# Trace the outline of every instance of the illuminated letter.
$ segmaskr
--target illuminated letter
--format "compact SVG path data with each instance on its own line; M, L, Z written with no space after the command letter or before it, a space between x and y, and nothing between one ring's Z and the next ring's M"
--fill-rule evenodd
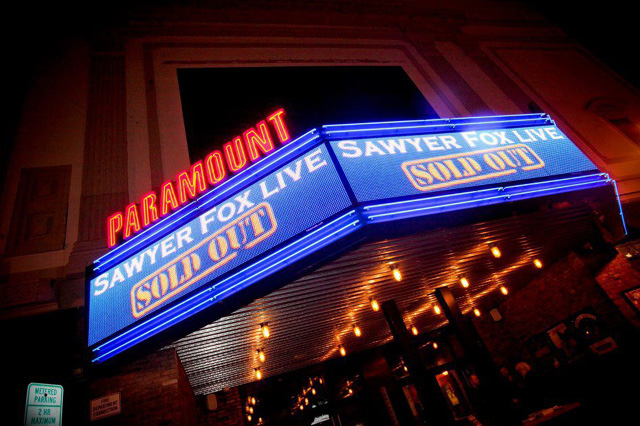
M281 143L287 142L290 138L286 125L282 119L282 115L284 115L284 109L279 109L268 117L267 119L272 122L276 130L279 139Z
M169 206L172 210L178 208L179 205L176 193L172 181L168 181L162 184L161 191L161 212L162 216L166 215L170 211Z
M121 212L117 212L109 217L107 220L107 240L109 249L110 248L117 244L117 233L122 230L123 222L123 216Z
M156 203L157 199L156 193L152 191L143 197L141 201L142 211L142 220L143 226L147 226L150 223L156 221L159 217L158 211Z
M178 191L180 203L186 203L188 198L195 198L197 194L201 193L206 189L206 185L202 161L197 161L191 168L191 174L185 171L179 174L177 178Z
M205 157L205 166L208 180L211 185L214 186L225 178L226 172L224 165L223 160L222 154L218 151L214 151Z
M139 212L138 211L137 204L133 203L126 207L126 212L125 225L123 235L125 239L130 237L133 233L137 232L141 229Z
M272 141L265 121L261 121L257 126L260 132L260 136L255 128L251 128L243 133L244 138L249 154L249 156L252 161L256 161L260 156L258 149L266 154L274 149L274 145Z
M152 298L151 294L148 289L149 287L149 283L145 283L144 285L139 287L136 291L136 306L139 311L148 306Z
M243 146L242 141L240 137L233 138L233 142L226 143L223 147L229 169L235 172L241 170L245 166L247 161Z

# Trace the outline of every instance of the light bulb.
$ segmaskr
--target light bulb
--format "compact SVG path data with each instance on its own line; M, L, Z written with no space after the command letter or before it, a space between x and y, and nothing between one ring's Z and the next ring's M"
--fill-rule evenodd
M445 376L446 376L450 373L448 371L444 371L442 374Z
M499 248L497 246L493 245L492 247L491 245L491 252L495 258L500 258L501 256L501 252Z
M261 362L265 362L266 357L265 356L264 350L260 349L257 349L258 358L260 361Z
M251 415L247 415L247 420L250 422L252 420L252 416Z
M480 317L481 315L481 311L477 308L476 307L473 311L475 315L475 316Z
M398 265L393 265L391 268L394 279L399 282L400 281L402 280L402 275L399 269Z
M465 277L461 277L460 280L460 282L464 289L469 287L469 282L467 278Z
M261 380L262 378L262 374L260 368L256 368L255 371L255 376L257 380Z
M362 333L360 328L356 325L354 325L353 328L354 333L356 337L360 337Z
M315 388L312 388L311 391L312 395L316 395L316 391Z
M434 311L436 315L442 314L441 313L441 309L437 303L434 307Z
M533 262L535 267L539 269L540 269L544 266L543 265L540 259L536 258Z
M252 407L249 408L249 413L252 414L254 413L254 408Z
M375 312L379 311L380 308L378 302L374 299L372 298L370 299L371 307Z
M305 401L305 405L308 405L309 404L309 400L310 399L306 398L303 400Z
M269 338L270 336L270 331L267 323L265 323L261 325L261 330L264 338Z
M353 391L350 387L348 390L349 395L352 395L353 393Z
M256 399L255 397L251 397L251 404L254 405L256 404Z
M434 342L432 346L434 350L435 349L438 349L438 345L437 342Z
M300 405L299 408L301 411L304 410L304 405Z
M411 329L412 334L417 336L418 334L418 330L416 326L412 324Z
M340 345L339 347L339 351L341 356L346 356L346 348L345 350L344 346Z
M501 293L504 295L508 295L508 290L505 286L501 286L500 289Z

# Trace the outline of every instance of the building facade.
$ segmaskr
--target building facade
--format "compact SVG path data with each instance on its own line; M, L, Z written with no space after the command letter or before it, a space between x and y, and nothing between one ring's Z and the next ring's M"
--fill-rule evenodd
M281 1L237 4L222 2L175 2L153 7L141 5L128 11L125 19L79 36L57 41L38 63L22 106L4 182L0 212L0 317L14 346L12 363L19 366L11 383L17 410L10 419L21 419L26 383L37 381L66 384L65 418L78 425L89 421L89 400L120 392L121 413L100 422L112 424L252 424L245 412L245 400L255 387L255 359L235 354L255 350L238 343L201 357L191 343L219 331L221 342L240 342L243 333L259 333L258 319L279 303L286 291L262 296L233 315L217 320L220 326L182 334L164 346L142 350L104 370L94 371L85 365L86 267L107 252L106 218L190 167L193 162L179 78L182 69L396 67L410 80L438 118L548 113L560 128L596 166L616 180L628 229L638 228L640 213L640 92L559 30L524 4L492 1L412 2L401 3L344 1L304 3ZM594 258L566 247L542 276L530 277L499 309L509 322L490 321L486 315L474 322L496 364L512 361L525 340L590 307L612 328L633 334L640 320L624 292L640 285L640 276L633 266L638 248L610 223L616 216L615 207L604 205L598 233L609 247L618 244L617 255L595 246L602 257L594 270L587 261ZM340 356L333 348L282 358L278 367L266 368L266 378L281 376ZM501 217L493 232L515 232L527 221L561 232L562 227L545 223L549 216L522 216L520 220ZM329 264L346 275L376 252L368 245ZM464 241L456 232L477 232L464 223L443 234L430 234L434 241ZM390 342L387 330L370 341L352 346L351 352L367 351ZM315 340L289 324L286 333L300 333L297 345L335 346ZM564 212L556 220L579 228L582 219ZM546 295L553 291L554 315L540 319L539 313L550 308ZM217 409L206 410L203 397L216 394ZM313 289L313 273L294 282ZM424 321L424 329L435 330L440 323L432 318ZM229 99L211 98L210 103L223 106ZM287 339L278 349L283 352L293 343ZM351 328L349 319L336 328ZM301 298L305 293L300 288L292 293ZM410 316L418 317L415 306Z

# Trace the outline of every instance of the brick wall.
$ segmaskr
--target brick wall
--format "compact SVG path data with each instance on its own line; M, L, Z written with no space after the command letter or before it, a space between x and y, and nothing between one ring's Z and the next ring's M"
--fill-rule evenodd
M571 252L567 257L556 262L545 270L525 287L511 296L498 307L504 320L495 323L489 314L474 320L474 324L495 361L499 365L509 365L521 359L532 360L525 343L529 338L545 331L582 309L592 307L598 317L614 334L622 329L628 324L616 306L598 284L602 283L613 293L619 292L615 284L623 285L619 281L625 281L625 285L631 285L621 276L630 277L630 270L620 264L620 259L616 258L601 271L597 281L579 257Z
M89 399L101 397L117 392L121 392L121 414L101 420L101 424L106 426L117 425L136 425L140 426L149 425L195 425L197 416L195 398L187 381L186 376L175 351L171 349L158 351L144 358L121 367L110 374L104 374L89 383Z
M630 323L640 329L640 317L636 311L631 307L622 294L624 291L634 287L640 286L640 274L622 254L618 254L615 258L604 267L595 277L596 281L600 285Z
M240 391L238 387L222 391L216 393L217 401L218 405L216 410L210 412L206 408L204 398L198 398L197 404L198 410L198 424L210 426L239 426L244 425L243 399L240 395Z

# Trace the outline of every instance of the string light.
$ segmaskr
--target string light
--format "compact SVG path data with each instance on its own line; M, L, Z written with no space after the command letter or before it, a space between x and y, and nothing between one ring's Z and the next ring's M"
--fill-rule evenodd
M412 324L411 329L412 334L417 336L418 334L418 330L416 326Z
M304 401L306 406L307 405L309 404L309 399L305 397Z
M249 407L249 413L252 414L254 413L254 409L253 407Z
M258 368L255 368L255 376L257 380L261 380L262 379L262 375L261 370L258 366Z
M392 273L395 280L399 282L400 281L402 280L402 276L400 271L398 265L392 265L391 268Z
M315 388L312 388L311 391L312 395L316 395L316 391Z
M501 257L501 253L500 249L496 246L495 245L491 245L490 248L492 254L495 258L499 258Z
M438 349L438 344L437 342L433 342L432 346L434 350L435 349Z
M376 299L370 298L370 301L371 307L375 312L379 311L380 308L378 303Z
M304 410L304 405L300 405L299 408L301 411Z
M266 357L265 356L264 350L260 349L258 349L256 350L258 357L258 358L260 361L261 362L265 362Z
M254 405L256 404L256 399L255 397L251 397L251 404Z
M481 312L478 308L474 308L473 312L475 315L475 316L479 317L481 316Z
M264 323L260 325L261 330L264 338L269 338L270 336L270 329L269 331L268 323Z
M540 259L536 258L537 259L534 259L533 263L536 268L540 269L544 266L543 265Z
M468 288L470 284L467 278L463 276L460 277L460 282L463 287L464 288Z
M354 325L353 328L354 333L356 337L360 337L362 334L361 330L358 325Z
M339 352L341 356L346 356L346 349L343 347L345 346L339 345Z
M252 420L252 416L251 415L247 415L247 420L250 422Z
M435 305L434 306L434 311L436 315L440 315L441 313L441 309L439 305L437 304Z
M501 286L500 289L501 293L506 296L507 294L508 296L508 290L505 286Z

